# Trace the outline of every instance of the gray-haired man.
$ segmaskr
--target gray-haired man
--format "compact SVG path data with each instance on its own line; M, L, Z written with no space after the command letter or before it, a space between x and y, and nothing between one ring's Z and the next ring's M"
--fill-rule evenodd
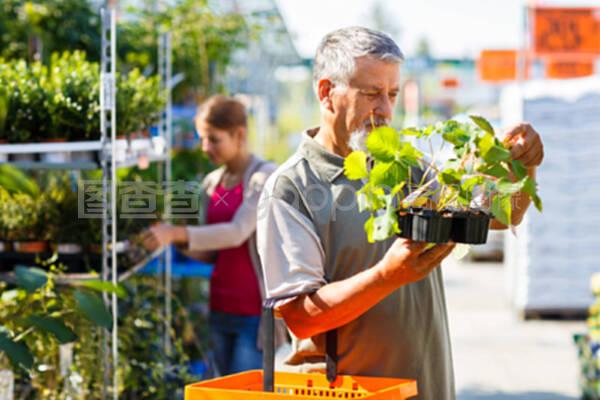
M314 65L314 83L321 110L320 126L306 131L298 151L273 174L266 185L259 205L257 231L258 250L261 257L268 297L296 294L292 299L278 303L278 310L296 339L288 363L306 371L324 368L324 332L334 329L338 331L338 371L344 374L417 379L420 399L454 399L454 381L442 273L437 267L452 249L453 245L438 245L425 251L425 244L397 238L369 244L362 227L369 215L358 211L354 196L359 187L356 181L349 181L343 174L344 157L350 153L351 142L360 144L368 134L372 115L376 125L389 124L399 89L399 68L403 55L394 41L385 34L360 27L351 27L332 32L324 38L316 54ZM543 151L539 136L526 124L508 133L521 141L513 145L513 155L524 160L531 170L542 161ZM513 221L519 222L528 204L519 197Z

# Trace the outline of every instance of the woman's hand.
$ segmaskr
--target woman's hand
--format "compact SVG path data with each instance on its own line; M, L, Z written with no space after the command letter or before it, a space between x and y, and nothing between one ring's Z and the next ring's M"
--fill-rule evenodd
M180 244L187 243L188 240L187 235L187 229L183 226L175 226L168 224L161 223L153 226L141 234L141 242L146 249L153 251L161 247L167 246L172 243Z

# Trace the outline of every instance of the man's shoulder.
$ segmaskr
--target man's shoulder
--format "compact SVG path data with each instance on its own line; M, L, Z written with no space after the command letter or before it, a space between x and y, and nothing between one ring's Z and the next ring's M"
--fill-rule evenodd
M307 184L310 179L309 175L313 175L307 161L300 152L297 151L288 159L277 168L270 176L265 186L265 192L271 196L281 197L278 194L294 191L294 192L301 191Z
M307 159L303 156L301 152L297 151L273 172L267 181L263 193L263 201L281 200L299 211L303 214L310 218L310 214L307 209L304 195L309 187L319 181L318 175L313 171Z

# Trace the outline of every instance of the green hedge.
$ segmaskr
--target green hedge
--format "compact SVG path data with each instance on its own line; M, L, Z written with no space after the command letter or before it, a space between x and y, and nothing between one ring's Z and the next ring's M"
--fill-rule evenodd
M47 67L38 62L29 64L22 60L5 61L0 59L0 132L0 139L12 143L18 143L59 139L70 141L100 139L100 114L99 93L100 83L99 64L87 61L84 53L80 52L52 54L50 65ZM119 74L117 78L117 127L118 135L126 135L146 129L158 122L161 111L165 103L165 95L160 89L159 76L145 77L138 69L133 69L127 74Z

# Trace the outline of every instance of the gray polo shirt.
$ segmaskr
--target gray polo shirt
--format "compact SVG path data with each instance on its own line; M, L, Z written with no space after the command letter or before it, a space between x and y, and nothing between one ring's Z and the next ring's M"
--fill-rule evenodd
M270 176L258 204L257 242L264 272L265 285L268 297L294 293L311 292L330 282L346 279L376 264L384 255L393 242L393 238L382 242L368 243L363 226L368 217L368 212L359 213L355 198L361 183L348 180L343 173L343 158L328 151L313 139L316 130L306 131L298 151ZM338 370L340 374L417 379L420 399L446 400L455 398L453 370L445 299L441 269L437 268L425 279L398 289L357 319L338 329ZM309 339L293 341L293 352L287 362L302 371L321 370L324 364L324 334Z

